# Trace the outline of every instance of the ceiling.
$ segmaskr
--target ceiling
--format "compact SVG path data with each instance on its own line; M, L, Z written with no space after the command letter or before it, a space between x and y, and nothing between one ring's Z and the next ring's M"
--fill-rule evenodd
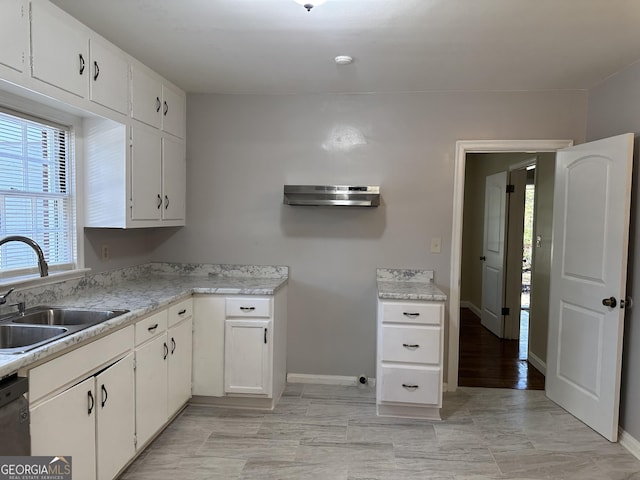
M339 92L477 91L587 89L640 58L640 0L329 0L308 12L291 0L53 0L57 5L188 92L281 94ZM336 55L351 55L355 60L352 65L338 66L333 62Z

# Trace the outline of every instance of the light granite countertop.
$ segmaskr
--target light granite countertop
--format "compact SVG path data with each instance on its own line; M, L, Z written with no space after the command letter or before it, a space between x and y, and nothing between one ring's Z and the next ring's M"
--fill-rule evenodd
M377 269L377 286L379 299L407 300L430 301L446 301L447 297L442 291L437 288L433 282L433 270L385 269Z
M226 266L221 271L217 265L203 271L200 266L184 266L176 264L150 264L154 266L135 267L110 274L99 274L74 282L65 282L31 292L21 292L12 297L12 301L26 301L28 307L37 305L70 306L83 308L124 309L131 311L23 354L0 354L0 378L7 376L70 347L85 343L91 339L112 330L116 330L134 322L143 316L193 294L244 295L272 295L288 282L288 267L264 267Z

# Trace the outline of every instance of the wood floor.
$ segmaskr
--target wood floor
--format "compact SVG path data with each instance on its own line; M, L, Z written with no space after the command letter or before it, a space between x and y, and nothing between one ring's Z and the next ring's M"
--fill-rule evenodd
M460 308L460 341L459 386L544 390L544 376L526 361L526 355L520 355L520 342L516 340L504 340L497 337L481 325L480 320L470 309Z

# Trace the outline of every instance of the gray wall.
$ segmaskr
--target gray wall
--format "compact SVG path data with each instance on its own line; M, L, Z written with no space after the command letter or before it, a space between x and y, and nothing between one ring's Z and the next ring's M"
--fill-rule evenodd
M270 96L252 95L189 95L187 130L188 182L187 225L158 246L153 256L154 260L199 262L290 265L288 347L288 372L340 375L375 374L375 267L435 269L436 283L447 293L449 281L455 141L465 139L567 138L582 142L586 116L586 92L452 93ZM383 203L379 208L352 210L282 206L282 186L287 183L318 184L331 183L381 184ZM431 254L428 248L432 237L442 237L442 254Z
M638 195L638 150L640 125L640 61L610 78L589 91L589 99L587 133L587 140L594 140L610 136L631 132L635 133L634 184L632 195L633 200L631 218L630 252L627 294L637 299L640 298L640 294L637 290L640 286L640 258L639 249L640 243L635 236L640 220L640 211L636 206ZM635 438L640 440L640 377L638 373L640 368L640 311L637 307L627 311L625 322L625 338L624 342L620 420L621 427Z

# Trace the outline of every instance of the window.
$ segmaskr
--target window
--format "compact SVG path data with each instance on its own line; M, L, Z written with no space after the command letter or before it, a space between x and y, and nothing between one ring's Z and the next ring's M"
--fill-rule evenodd
M76 253L75 214L69 143L70 129L49 122L6 111L0 109L0 239L10 235L20 235L32 238L40 245L51 270L67 270L75 267ZM37 258L34 251L23 242L10 242L0 247L0 277L11 277L37 272Z

